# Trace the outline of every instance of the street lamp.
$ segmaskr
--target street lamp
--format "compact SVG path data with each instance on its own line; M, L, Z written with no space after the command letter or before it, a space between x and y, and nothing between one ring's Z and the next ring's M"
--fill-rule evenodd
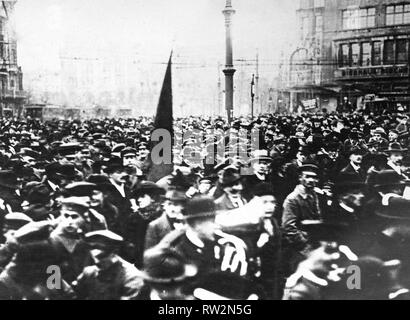
M251 116L253 121L254 117L254 100L255 94L254 90L255 84L255 77L253 73L252 77L251 86Z

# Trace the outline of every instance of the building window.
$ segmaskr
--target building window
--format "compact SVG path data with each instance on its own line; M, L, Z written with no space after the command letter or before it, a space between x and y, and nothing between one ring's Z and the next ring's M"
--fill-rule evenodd
M382 45L381 41L377 41L373 43L373 65L381 65L382 61Z
M401 5L390 5L386 7L386 25L390 25L389 26L393 25L410 24L410 4L403 4Z
M342 44L340 48L341 53L341 57L340 62L341 67L349 67L350 65L350 63L349 44Z
M317 8L324 7L325 5L325 0L314 0L314 7Z
M392 40L386 40L384 46L384 63L387 64L394 64L395 62L394 45L394 41Z
M308 17L303 17L302 20L302 34L304 40L309 34L310 32L310 22Z
M376 23L376 8L364 8L362 9L347 9L342 11L342 17L343 29L347 30L352 29L370 28L375 27Z
M360 47L359 43L355 43L353 44L352 45L352 66L359 66L360 51Z
M362 47L361 64L363 66L370 66L371 64L371 44L368 42L364 42L366 43L362 43Z
M310 0L300 0L300 7L301 9L305 9L310 8Z
M408 61L408 51L407 40L405 39L401 39L403 40L397 40L396 45L397 59L397 63L407 63Z
M321 15L316 15L315 19L315 23L316 33L319 33L323 32L323 16Z

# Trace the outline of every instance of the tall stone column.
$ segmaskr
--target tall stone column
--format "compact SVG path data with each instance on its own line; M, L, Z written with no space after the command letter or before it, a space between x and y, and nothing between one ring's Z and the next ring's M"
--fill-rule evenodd
M233 77L236 70L234 68L233 63L233 59L232 38L231 33L232 17L235 13L235 11L232 7L231 0L226 0L226 8L222 11L225 17L226 39L226 59L225 68L223 71L225 75L225 106L227 113L228 121L231 122L233 115L233 105L234 101L233 97L234 91L234 81Z

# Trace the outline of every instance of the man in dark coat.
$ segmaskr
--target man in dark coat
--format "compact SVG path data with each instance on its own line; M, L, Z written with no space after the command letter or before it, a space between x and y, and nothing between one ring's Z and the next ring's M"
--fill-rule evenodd
M321 218L321 212L318 195L314 190L318 183L318 167L313 165L305 165L301 167L300 183L290 195L285 200L283 207L282 227L283 231L284 261L289 264L286 268L285 272L293 272L300 261L307 255L310 250L308 243L309 239L308 234L300 229L300 225L303 220L316 220Z
M89 232L85 236L85 241L89 244L94 264L85 268L83 271L72 285L78 299L87 300L136 300L140 293L143 286L143 281L139 275L139 271L135 266L121 258L117 253L119 246L123 243L123 238L116 234L108 230Z
M185 228L171 232L155 247L145 252L149 256L149 251L164 248L175 251L184 258L184 261L197 267L199 274L214 271L229 271L244 276L248 274L247 252L245 243L240 239L217 230L215 223L216 206L212 198L202 197L190 199L184 212Z
M343 170L342 168L341 174L349 174L356 175L361 181L365 182L367 177L367 173L362 167L362 163L365 152L363 149L357 148L352 148L349 153L349 158L350 162Z
M7 245L15 252L15 256L0 275L0 298L5 299L19 299L28 298L33 294L33 290L37 288L48 289L49 267L54 265L58 270L61 278L57 280L59 285L65 287L70 292L68 283L76 279L86 265L90 263L89 249L80 235L92 229L89 210L89 204L80 198L71 197L63 200L60 219L52 221L37 222L29 223L15 233L12 240Z
M145 239L145 250L149 249L155 246L169 233L174 230L182 227L183 211L185 207L186 203L188 199L183 191L175 190L169 190L165 195L165 200L163 204L163 212L161 216L155 220L149 223L146 234Z
M244 206L247 202L243 195L243 187L242 178L236 169L228 167L230 168L225 169L223 173L222 183L223 191L224 192L222 196L215 200L216 205L219 210L230 210Z

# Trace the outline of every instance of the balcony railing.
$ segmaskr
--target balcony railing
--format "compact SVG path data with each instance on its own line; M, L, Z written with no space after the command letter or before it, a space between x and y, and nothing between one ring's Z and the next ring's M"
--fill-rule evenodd
M19 99L24 98L26 97L26 93L25 91L13 90L5 90L1 91L0 89L0 93L3 98L12 98Z
M409 72L410 70L408 65L397 65L395 66L376 66L368 67L346 68L341 68L335 71L335 78L341 80L357 79L378 78L398 78L409 77Z

